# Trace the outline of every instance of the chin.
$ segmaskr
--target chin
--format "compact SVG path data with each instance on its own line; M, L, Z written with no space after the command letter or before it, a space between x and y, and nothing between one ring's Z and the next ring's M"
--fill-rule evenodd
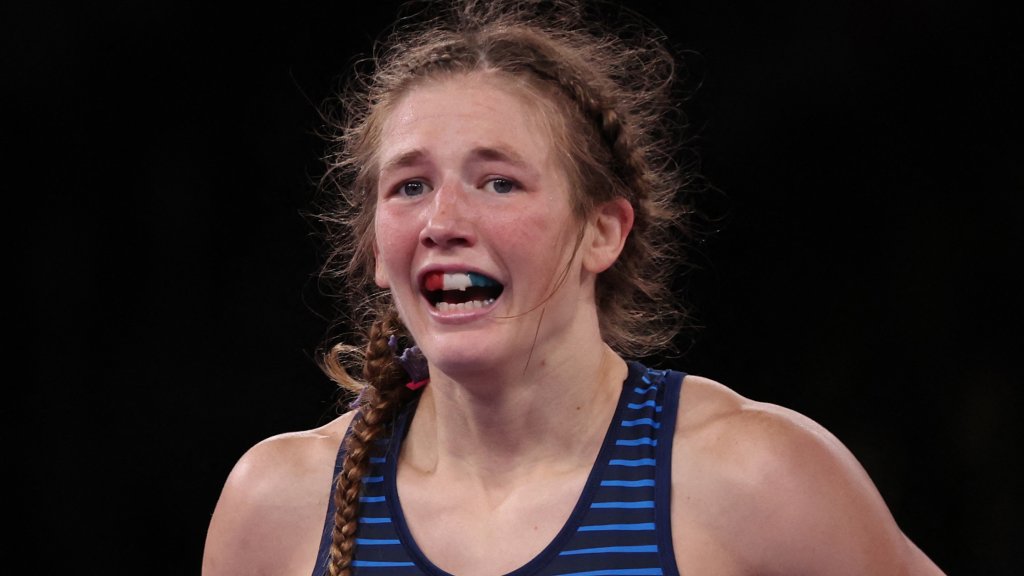
M419 344L432 367L455 379L476 377L482 374L497 376L499 372L513 362L516 355L511 354L509 345L476 333L468 333L461 334L451 334L429 338L423 343ZM523 356L523 363L527 357Z

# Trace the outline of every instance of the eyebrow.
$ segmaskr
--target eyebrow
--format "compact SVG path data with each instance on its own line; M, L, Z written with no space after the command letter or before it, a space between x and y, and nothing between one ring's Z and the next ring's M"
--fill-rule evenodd
M505 162L523 169L529 169L528 163L518 154L512 150L502 146L491 147L486 145L470 150L469 161L496 161ZM390 159L383 164L380 169L380 174L417 164L428 155L423 149L415 149L403 153Z
M488 161L499 161L509 163L521 168L528 168L527 162L517 153L509 149L502 147L477 147L472 150L470 154L471 159L478 159Z
M427 154L421 149L415 149L399 155L389 160L382 165L379 172L382 174L388 171L405 167L416 164Z

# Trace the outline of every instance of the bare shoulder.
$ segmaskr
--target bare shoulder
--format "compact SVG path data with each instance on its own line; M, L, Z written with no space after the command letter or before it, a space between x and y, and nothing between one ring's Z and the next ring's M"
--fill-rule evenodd
M716 381L688 375L684 383L673 447L673 536L681 566L695 556L718 567L723 561L731 566L725 573L746 574L942 574L904 535L870 478L852 453L833 434L808 417L781 406L749 400Z
M317 429L281 434L260 441L245 452L235 464L224 485L209 526L203 560L203 576L311 573L327 508L336 455L352 417L350 412Z

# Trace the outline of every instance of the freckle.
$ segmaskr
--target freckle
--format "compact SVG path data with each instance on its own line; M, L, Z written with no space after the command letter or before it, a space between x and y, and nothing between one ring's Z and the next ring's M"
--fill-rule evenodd
M581 408L581 406L576 406L575 408L578 412Z

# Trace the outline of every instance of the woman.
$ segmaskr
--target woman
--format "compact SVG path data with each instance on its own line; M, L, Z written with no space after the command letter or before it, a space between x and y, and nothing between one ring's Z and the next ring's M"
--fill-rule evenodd
M346 95L330 177L340 190L338 255L353 294L366 293L363 278L382 290L363 301L369 327L358 382L341 367L353 348L339 345L325 358L327 373L358 394L354 409L319 429L267 438L243 455L228 479L210 525L203 567L204 575L407 574L941 574L938 568L904 536L856 459L829 432L797 413L743 398L717 382L625 361L667 345L679 318L667 286L682 207L673 201L684 180L672 164L672 59L655 38L631 26L626 39L607 34L575 3L484 2L457 2L437 18L398 30L365 84Z

